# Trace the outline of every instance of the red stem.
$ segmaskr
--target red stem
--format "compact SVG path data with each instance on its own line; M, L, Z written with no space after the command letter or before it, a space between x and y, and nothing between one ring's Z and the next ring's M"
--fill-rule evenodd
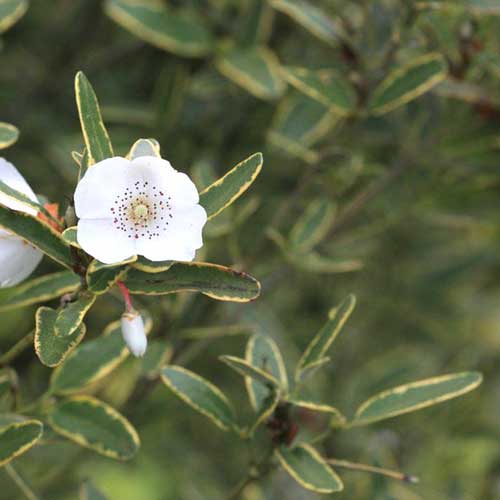
M126 306L128 312L131 312L133 309L132 302L130 296L130 294L125 284L120 280L116 281L120 289L124 299Z

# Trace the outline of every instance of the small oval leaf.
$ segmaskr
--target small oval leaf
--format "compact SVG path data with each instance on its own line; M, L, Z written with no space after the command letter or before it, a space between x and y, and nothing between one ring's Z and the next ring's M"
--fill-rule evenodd
M234 412L232 405L224 394L214 385L198 375L182 367L171 365L161 369L161 377L166 386L170 388L177 396L198 412L209 418L213 423L223 430L229 430L236 427Z
M4 206L0 205L0 227L17 235L27 241L54 260L64 266L71 269L73 265L69 247L61 237L61 235L50 226L39 219L26 213L12 210Z
M294 92L281 101L277 111L267 138L271 144L291 156L300 158L307 163L313 164L319 160L319 154L312 149L313 145L326 135L334 126L340 118L331 109L305 95Z
M473 390L482 383L482 375L477 372L461 372L427 379L399 386L382 392L374 396L361 405L356 412L352 425L364 425L428 407L462 395Z
M174 261L151 261L141 256L139 256L137 260L131 264L134 268L147 273L158 273L166 271L176 262Z
M97 97L90 83L82 71L76 73L75 82L75 93L77 106L83 135L88 156L88 163L91 165L107 158L113 157L113 150L108 133L104 125L101 114Z
M18 139L19 135L19 130L13 125L4 122L0 122L0 149L4 149L10 146L15 143ZM2 21L0 17L0 33L1 31L1 23ZM0 13L1 11L1 2L0 4Z
M61 235L63 240L71 246L75 247L76 248L81 248L77 240L77 226L73 226L68 228L63 231Z
M105 11L115 22L139 38L161 49L184 56L193 57L201 57L211 51L213 44L212 36L201 19L192 15L188 15L178 11L167 9L163 5L144 2L133 2L122 0L107 0L105 4Z
M38 357L43 364L47 366L52 367L59 365L81 341L85 335L86 329L84 324L80 323L76 329L69 335L61 336L57 336L55 332L55 325L58 314L57 311L47 307L40 307L37 311L35 317L36 324L34 342L35 350Z
M249 188L261 171L263 163L263 157L261 153L255 153L235 166L222 177L205 189L200 194L200 203L205 209L207 213L208 219L212 219L234 202Z
M246 273L238 272L222 266L199 262L177 262L166 271L153 274L140 271L136 269L130 269L124 281L131 294L162 295L184 291L195 292L200 292L212 298L225 301L246 302L254 299L260 294L260 286L259 282Z
M335 213L335 205L327 198L322 197L314 200L307 208L303 215L297 221L292 228L290 235L290 240L293 252L308 252L326 236L333 222Z
M23 284L13 287L0 290L0 312L30 305L50 300L68 293L76 291L81 285L81 280L79 276L69 271L64 271L50 274L24 282Z
M336 408L329 405L309 401L292 399L294 400L287 400L291 405L296 407L318 413L326 413L331 415L330 422L332 426L334 424L338 427L342 426L346 423L346 419L342 413Z
M103 402L88 396L77 396L60 402L50 409L48 416L49 423L56 432L84 447L89 448L105 456L121 460L128 460L134 457L140 445L139 436L130 422L112 407Z
M334 309L330 312L328 321L312 340L307 347L298 363L296 371L296 380L300 379L300 373L302 369L324 357L329 348L343 327L353 310L356 302L355 296L351 294Z
M20 18L24 15L28 8L28 0L0 0L0 34L3 33L16 23Z
M41 438L43 431L43 426L40 421L23 417L18 415L5 414L0 417L0 467L29 450Z
M258 98L266 100L273 100L282 96L286 88L286 84L282 78L280 71L280 64L275 54L265 47L251 47L245 48L239 47L228 50L223 56L216 60L216 67L226 77Z
M246 347L245 358L250 365L270 374L278 381L284 392L288 391L288 380L285 366L279 349L274 340L263 335L258 334L252 336L249 340ZM269 389L253 379L247 377L245 381L250 403L255 410L259 411L269 394Z
M397 108L420 96L445 79L447 74L447 65L442 55L436 53L432 53L417 58L392 71L380 84L375 90L372 96L369 104L369 108L372 113L376 115L381 115Z
M129 267L128 264L136 261L137 256L136 256L122 263L109 265L110 264L104 264L96 260L93 260L88 267L86 275L87 286L93 294L100 295L106 293L118 280L122 280L126 274Z
M55 393L70 393L78 391L101 379L110 373L122 363L127 357L129 352L122 338L120 321L115 321L106 327L103 334L97 338L86 342L73 351L64 362L52 373L50 390ZM151 327L151 322L146 320L145 328L148 332Z
M271 5L277 10L287 15L310 32L320 39L331 45L336 43L341 32L340 26L331 18L325 13L314 5L304 0L271 0Z
M153 139L138 139L132 146L127 155L128 159L132 160L139 157L148 156L153 156L161 159L160 146L157 140Z
M318 370L326 365L330 361L330 357L326 356L328 357L321 358L313 362L306 365L302 368L298 374L297 382L303 382L314 375Z
M96 295L89 292L84 292L74 301L69 303L58 312L54 327L55 331L55 335L63 337L72 335L79 327L82 323L85 316L96 300Z
M291 448L282 446L275 452L281 464L291 477L306 489L320 493L330 493L342 491L343 485L341 480L333 470L314 448L306 444L301 444Z
M263 401L261 406L255 418L255 420L248 432L248 435L251 436L255 433L256 429L263 424L272 416L278 405L280 401L280 396L279 392L272 390L269 394Z
M280 385L278 381L275 377L264 370L253 366L245 360L234 356L224 355L219 357L219 359L237 372L245 377L247 377L259 382L269 388L279 388Z
M350 82L341 77L337 72L329 70L320 70L316 71L305 68L288 67L283 70L284 76L288 83L304 94L328 107L334 112L342 116L348 115L355 111L357 103L357 96L355 91Z

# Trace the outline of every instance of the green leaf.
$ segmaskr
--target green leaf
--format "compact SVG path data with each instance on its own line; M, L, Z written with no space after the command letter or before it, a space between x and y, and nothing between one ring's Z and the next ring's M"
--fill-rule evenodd
M180 338L194 340L213 339L221 337L243 335L249 335L253 333L253 329L251 325L245 324L229 324L225 325L202 327L194 327L182 329L178 334Z
M278 381L284 392L288 391L288 380L286 370L282 356L277 345L271 338L258 334L252 336L249 340L246 347L245 358L250 365L270 374ZM245 381L250 403L255 410L259 411L269 394L269 389L258 382L250 378L246 378Z
M311 250L308 254L288 254L289 260L297 267L312 273L327 274L333 274L353 272L357 271L363 268L364 265L362 260L356 259L338 260L328 257L323 256Z
M176 262L174 261L151 261L141 256L139 256L137 260L131 264L134 268L146 273L158 273L166 271Z
M90 385L106 376L121 364L127 357L129 352L122 338L120 321L115 321L107 326L102 335L81 345L71 353L65 361L53 373L51 379L51 391L55 393L72 393ZM152 322L148 319L145 323L146 334L151 330Z
M144 1L116 0L107 0L105 4L105 12L118 24L139 38L159 48L182 56L193 57L202 57L213 49L213 38L201 18L168 9L159 4L148 3Z
M90 165L114 156L112 146L106 129L102 119L98 101L95 93L90 83L83 72L79 71L76 75L75 80L75 94L81 126Z
M11 187L2 181L0 179L0 193L11 200L18 202L25 206L27 208L36 210L37 212L41 210L41 205L24 194Z
M272 100L277 99L282 96L286 89L286 84L281 75L280 68L280 64L276 56L269 48L262 47L250 47L246 48L240 47L230 49L217 59L215 64L218 70L226 77L258 98L266 100Z
M276 378L263 369L253 366L245 360L237 357L227 355L219 356L219 359L240 374L247 378L249 378L259 382L268 388L279 388L280 384Z
M253 423L248 431L248 436L252 437L258 427L265 423L271 417L275 411L280 401L280 395L278 391L272 390L268 395L263 401Z
M0 122L0 150L8 147L15 143L18 139L19 135L19 130L13 125L4 122ZM1 25L2 21L0 16L0 31L1 33ZM2 5L0 0L0 15L1 17L1 5Z
M85 480L80 487L79 496L79 500L107 500L107 497L99 490L97 488L90 480Z
M330 311L329 319L323 327L315 336L308 345L299 361L296 371L296 381L300 376L300 372L309 365L325 357L325 355L333 342L343 327L353 310L356 302L355 295L350 295L345 299L335 308Z
M106 293L118 280L122 280L126 274L129 267L128 264L136 261L137 257L135 256L132 258L118 264L104 264L94 259L87 268L86 279L89 290L96 295L100 295Z
M268 134L268 141L276 147L286 152L290 156L299 158L312 165L319 160L319 155L311 148L332 129L339 119L338 115L332 112L330 108L302 94L294 93L284 99L280 103L271 128Z
M65 229L61 235L62 239L68 244L76 248L81 248L77 240L77 226L73 226L66 229Z
M332 225L335 213L335 205L327 198L321 197L314 200L307 208L303 215L297 221L292 228L290 235L290 240L293 252L297 252L304 253L309 251L325 237Z
M297 374L296 382L303 382L312 377L318 370L326 365L330 361L330 357L324 357L315 361L304 366Z
M322 70L314 71L306 68L288 67L283 69L283 74L288 83L304 94L329 108L338 115L345 116L354 112L357 104L357 96L355 90L350 82L341 77L336 71L328 70Z
M74 292L80 288L81 284L81 278L69 270L50 274L24 282L23 284L13 287L0 290L0 312L30 305L50 300L68 293Z
M242 10L241 17L243 26L239 32L238 41L239 45L248 46L266 43L271 35L274 12L266 0L252 0L245 2L241 2L242 6Z
M374 91L369 103L369 108L372 113L376 115L381 115L397 108L417 98L445 79L447 74L447 65L442 55L435 53L431 53L426 55L416 58L394 70L386 77Z
M332 19L320 9L310 3L303 0L271 0L271 5L277 10L287 15L310 32L320 39L331 45L336 43L341 32L340 26Z
M28 8L28 0L0 0L0 34L3 33L16 23L20 18L24 15Z
M173 348L171 344L161 340L154 340L148 343L147 351L141 360L141 371L144 376L150 379L154 379L158 377L162 368L170 361L173 353Z
M235 271L226 267L200 262L177 262L166 271L153 274L143 272L136 269L130 269L124 281L131 294L160 295L185 291L200 292L214 299L227 301L246 302L254 299L260 294L260 285L257 280L245 273Z
M338 492L343 490L343 484L341 480L333 470L314 448L306 444L301 444L292 448L282 446L275 452L282 466L294 480L306 489L320 493L329 493Z
M89 396L76 396L69 399L61 401L50 409L48 416L49 423L57 433L71 440L84 447L89 448L105 456L120 460L128 460L134 457L140 445L139 436L130 422L113 408L105 403Z
M477 372L461 372L427 379L399 386L382 392L369 399L360 406L356 412L352 425L364 425L431 406L459 396L471 391L480 385L482 381L482 375Z
M35 317L36 325L34 343L36 353L41 362L45 365L50 367L54 367L60 364L82 340L86 331L85 325L81 322L71 334L63 336L57 336L55 329L56 320L58 316L57 311L47 307L40 307L37 311Z
M236 427L234 412L231 404L225 395L214 385L198 375L182 367L171 365L161 369L161 377L166 386L170 388L177 396L198 412L209 418L213 423L223 430L229 430Z
M249 188L261 171L263 163L263 158L261 153L256 153L238 164L223 176L200 193L200 204L205 208L208 218L210 219L216 216L235 201Z
M41 438L43 431L43 425L40 421L23 417L19 415L7 414L3 414L0 418L0 467L29 450Z
M0 205L0 227L15 234L29 242L51 258L62 265L71 269L73 264L69 247L59 234L47 224L43 222L39 219L23 212L18 212Z
M290 404L296 407L318 413L328 413L331 417L331 423L335 423L338 428L346 424L346 419L342 413L336 408L325 404L302 400L294 400L287 400Z
M148 156L153 156L161 159L160 149L160 145L156 139L138 139L132 146L127 155L128 159L132 160L139 157Z
M82 323L85 316L96 300L96 295L89 292L84 292L74 301L69 303L58 312L54 327L56 336L69 336L78 329L78 328Z

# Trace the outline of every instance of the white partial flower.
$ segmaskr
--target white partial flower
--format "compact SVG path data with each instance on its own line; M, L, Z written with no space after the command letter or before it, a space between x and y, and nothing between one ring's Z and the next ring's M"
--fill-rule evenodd
M206 211L198 204L199 196L195 185L186 174L176 171L167 160L150 156L144 156L130 160L120 157L106 159L90 167L78 184L74 195L76 215L79 219L77 235L78 242L85 251L101 262L108 264L116 263L137 255L141 255L152 261L174 260L183 261L192 261L196 252L202 245L202 229L207 219Z
M16 235L6 230L0 229L0 288L15 285L22 281L30 275L38 265L43 255L40 251L24 240ZM0 180L12 188L22 193L34 201L38 201L36 196L23 177L14 166L3 158L0 158ZM8 207L14 210L21 211L36 216L38 211L0 193L0 204Z
M147 337L146 337L143 319L137 311L133 310L124 313L121 318L121 326L123 338L130 352L137 357L142 357L146 351L147 345Z

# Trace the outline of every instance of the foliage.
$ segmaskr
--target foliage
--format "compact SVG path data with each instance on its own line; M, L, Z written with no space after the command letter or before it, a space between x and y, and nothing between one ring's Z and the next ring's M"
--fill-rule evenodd
M495 398L498 392L497 221L499 78L497 2L462 0L458 2L263 0L89 0L44 2L0 0L2 52L0 147L37 190L40 204L0 182L0 193L44 214L39 218L0 205L0 226L29 241L46 255L36 274L21 284L0 290L0 399L0 462L4 467L2 487L7 499L37 493L46 498L105 498L308 498L315 493L362 499L494 498L498 495L499 453ZM163 156L194 178L209 219L196 262L151 262L139 256L110 266L91 259L78 245L72 199L76 183L97 161L112 157ZM143 316L150 346L144 358L132 359L120 335L121 300L116 283L126 285ZM472 395L411 415L405 415L469 393L485 376L486 384ZM59 204L63 222L45 209L48 199Z

